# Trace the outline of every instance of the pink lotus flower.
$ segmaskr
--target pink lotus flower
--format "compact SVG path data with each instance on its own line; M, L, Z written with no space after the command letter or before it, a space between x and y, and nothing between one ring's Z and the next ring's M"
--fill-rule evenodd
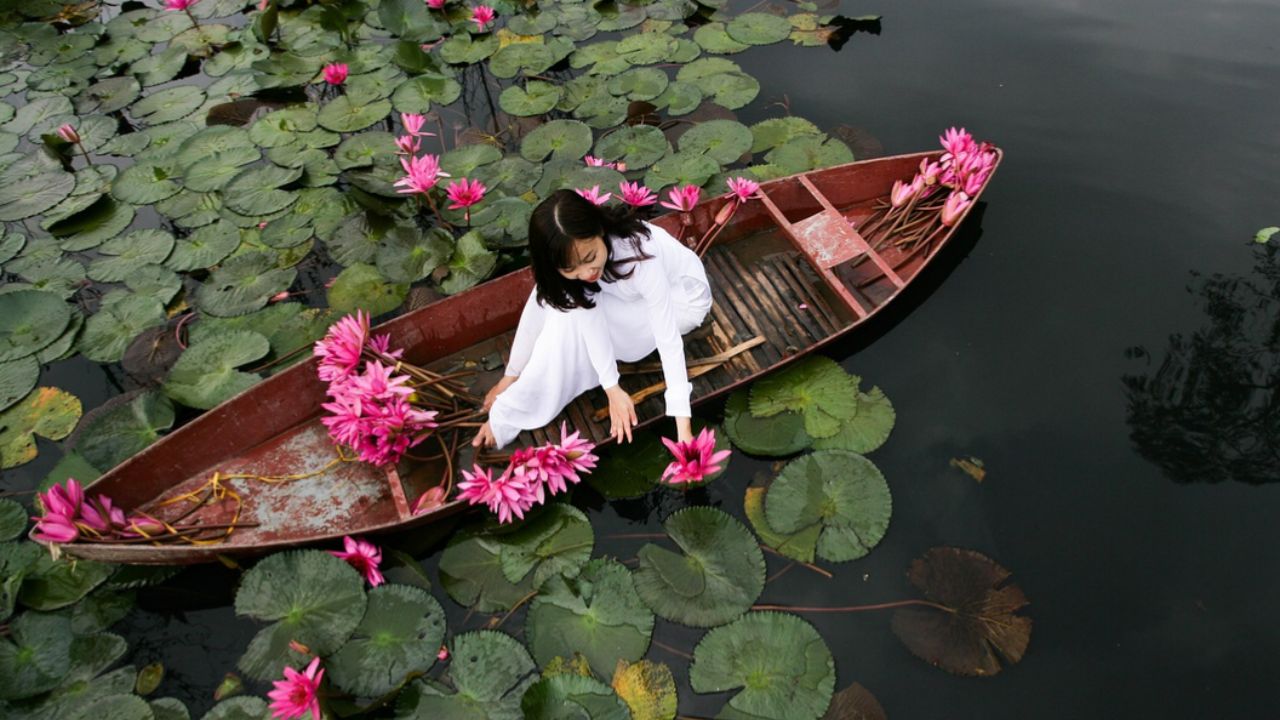
M895 181L890 194L890 198L891 206L895 208L901 207L905 205L918 194L923 186L923 179L917 174L911 183L907 183L900 180Z
M401 120L406 132L415 137L422 136L433 136L435 133L425 132L421 131L426 119L422 114L406 113L401 112Z
M36 522L35 531L33 536L37 541L49 543L69 543L79 537L80 531L71 517L60 514L47 512L42 517L34 518Z
M421 145L421 139L412 135L399 136L396 140L397 154L410 155L415 155L419 152Z
M407 397L413 394L414 389L407 385L412 379L406 374L396 375L394 366L385 366L377 360L371 360L366 364L362 373L349 376L345 382L332 384L329 390L333 393L340 393L358 409L365 403L386 403L397 397Z
M599 185L594 185L590 189L582 188L575 188L575 193L597 206L603 205L612 197L612 193L605 193L601 194Z
M73 478L69 478L64 486L55 484L46 492L37 494L40 502L47 514L61 515L70 518L76 517L85 498L83 486Z
M965 180L960 190L971 198L977 195L981 190L986 181L989 176L989 171L985 171L969 175Z
M486 186L480 180L470 180L464 178L451 182L447 188L446 195L451 202L448 209L466 209L466 220L469 224L469 217L470 207L482 201L487 190Z
M919 168L919 176L921 176L925 185L933 185L938 183L944 170L939 162L931 162L926 158L921 160Z
M562 421L561 430L561 440L558 447L562 460L560 471L561 476L575 483L580 481L578 472L588 473L595 468L599 458L592 453L595 444L581 437L579 431L575 430L572 434L567 434L567 424Z
M125 528L126 518L122 509L115 507L111 500L107 496L99 494L91 501L82 503L80 510L80 523L82 527L100 535L110 535L113 531Z
M322 408L331 413L321 419L335 441L351 448L359 460L379 466L397 463L408 449L425 440L427 436L423 431L435 428L436 411L426 411L412 405L396 393L388 399L372 401L362 397L358 400L338 382L337 387L331 386L331 392L335 397L333 402L322 404Z
M189 8L194 6L200 0L165 0L165 9L172 11L187 11Z
M466 499L471 505L485 503L491 511L497 514L500 523L508 523L514 519L523 519L525 512L534 505L534 494L528 483L527 477L505 472L495 480L492 475L492 470L477 465L470 471L463 470L464 481L458 484L459 490L459 499Z
M485 5L479 5L471 10L471 20L476 23L478 32L485 32L487 25L496 19L496 12L492 7Z
M270 707L274 718L281 720L289 720L302 717L310 711L313 720L323 720L318 695L318 690L325 671L319 668L320 658L316 656L302 673L290 667L284 667L285 680L273 681L274 689L267 694L272 701Z
M617 162L611 162L589 155L584 158L585 165L593 167L606 167L615 169L621 172L625 172L626 168L625 163Z
M315 343L313 354L320 359L317 370L319 379L326 382L331 382L343 380L355 372L360 362L364 346L369 334L369 316L360 309L353 315L348 315L331 325L324 338Z
M945 151L942 160L944 164L953 158L959 157L966 154L975 148L975 144L972 135L963 128L950 127L938 138Z
M270 3L270 0L261 0L256 8L260 11L265 11Z
M946 200L941 211L941 221L944 226L953 226L965 212L971 203L970 197L962 191L953 191Z
M373 588L386 581L378 569L382 559L381 549L367 541L346 536L342 539L344 543L344 551L329 551L330 554L346 562L362 574Z
M411 510L412 514L416 515L438 507L442 505L445 499L444 488L437 486L431 488L422 494L415 502Z
M127 527L120 533L126 537L153 537L163 533L168 529L164 523L144 513L139 513L128 518Z
M674 485L700 482L707 476L720 471L722 462L730 456L730 450L715 452L716 434L709 428L704 428L697 437L689 441L678 443L664 437L662 441L676 459L665 470L661 479L669 484Z
M57 133L60 138L69 143L76 144L80 143L81 139L76 130L71 124L63 124L57 128Z
M426 4L429 8L437 10L443 9L445 4L445 0L426 0Z
M442 662L448 660L450 656L450 652L446 646L442 645L439 650L437 654L437 660Z
M691 210L697 205L700 195L700 188L692 184L688 184L680 188L673 188L668 192L667 201L661 202L660 205L669 209L683 212L687 212Z
M650 189L638 182L623 182L619 184L620 196L623 202L634 207L642 207L652 205L657 202L657 197Z
M439 157L435 155L427 154L420 157L409 157L401 159L401 163L407 174L393 185L402 189L397 192L408 194L417 193L427 193L435 186L439 178L449 176L440 170Z
M745 202L755 197L759 189L759 183L744 177L729 178L727 184L728 188L734 195L738 202Z
M332 63L324 66L322 73L324 79L328 84L336 86L342 85L348 77L349 66L344 63Z

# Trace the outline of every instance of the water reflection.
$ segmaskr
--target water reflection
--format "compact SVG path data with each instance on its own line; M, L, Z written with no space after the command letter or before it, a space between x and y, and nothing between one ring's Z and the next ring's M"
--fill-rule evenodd
M1164 357L1150 374L1124 376L1131 438L1142 456L1160 467L1176 483L1238 481L1257 485L1280 480L1280 342L1280 246L1256 244L1254 271L1245 275L1216 275L1198 279L1188 290L1198 295L1209 323L1187 337L1180 333L1171 336ZM1146 357L1146 350L1134 347L1128 352L1135 357Z

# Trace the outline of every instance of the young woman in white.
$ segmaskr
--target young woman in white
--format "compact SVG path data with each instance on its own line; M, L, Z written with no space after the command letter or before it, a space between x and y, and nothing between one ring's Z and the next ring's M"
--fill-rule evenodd
M616 361L637 361L657 348L664 373L666 414L674 418L679 442L692 439L689 384L681 335L701 325L711 308L712 296L703 265L694 252L664 230L630 216L625 210L599 207L569 190L558 191L542 202L531 215L529 243L535 286L522 312L504 377L485 395L488 417L472 444L505 446L523 430L545 426L582 392L602 386L609 401L610 433L616 441L630 441L637 421L633 400L620 386Z

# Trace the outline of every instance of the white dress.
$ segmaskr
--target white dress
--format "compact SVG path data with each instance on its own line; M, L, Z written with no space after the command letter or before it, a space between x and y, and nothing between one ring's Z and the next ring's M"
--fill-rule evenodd
M608 388L618 383L617 360L634 362L658 349L667 388L664 394L667 416L690 417L690 385L687 375L682 335L703 323L713 300L704 267L695 253L662 228L645 223L651 237L640 245L651 258L623 266L632 276L611 283L601 282L601 291L593 296L595 307L562 311L537 302L535 289L524 307L504 374L519 378L495 399L489 413L489 422L498 447L505 446L523 430L541 427L553 420L575 397L594 387ZM629 258L629 244L616 242L615 251Z

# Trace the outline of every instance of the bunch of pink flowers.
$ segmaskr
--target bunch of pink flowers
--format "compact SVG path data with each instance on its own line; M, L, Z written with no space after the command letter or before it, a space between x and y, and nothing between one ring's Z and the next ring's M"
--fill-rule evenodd
M899 208L928 198L943 187L951 190L943 205L940 218L943 225L950 226L955 224L987 181L996 164L997 156L993 146L987 142L979 143L963 128L950 127L939 138L945 153L936 161L922 160L917 173L910 182L896 181L890 193L890 207Z
M314 355L319 358L317 373L320 379L328 383L327 393L333 400L321 406L331 414L321 419L335 441L351 448L361 461L382 465L398 462L405 452L425 439L428 431L436 427L436 412L416 407L411 401L415 392L410 375L398 373L398 362L403 350L389 350L389 335L370 336L368 315L359 310L335 323L323 338L315 344Z
M166 532L165 524L142 513L129 517L105 495L99 494L92 499L87 498L81 485L74 479L68 479L64 485L55 485L46 492L37 495L44 514L36 518L35 539L50 543L70 543L80 538L93 539L150 537Z
M471 471L463 471L464 481L459 484L459 499L465 499L471 504L485 504L504 524L523 517L528 510L545 502L546 498L567 491L569 483L578 484L581 480L579 473L589 473L596 465L598 457L592 453L594 444L580 436L579 432L568 433L566 424L561 425L561 440L558 444L549 442L539 447L521 448L512 453L508 466L496 479L493 475L493 469L475 465Z

